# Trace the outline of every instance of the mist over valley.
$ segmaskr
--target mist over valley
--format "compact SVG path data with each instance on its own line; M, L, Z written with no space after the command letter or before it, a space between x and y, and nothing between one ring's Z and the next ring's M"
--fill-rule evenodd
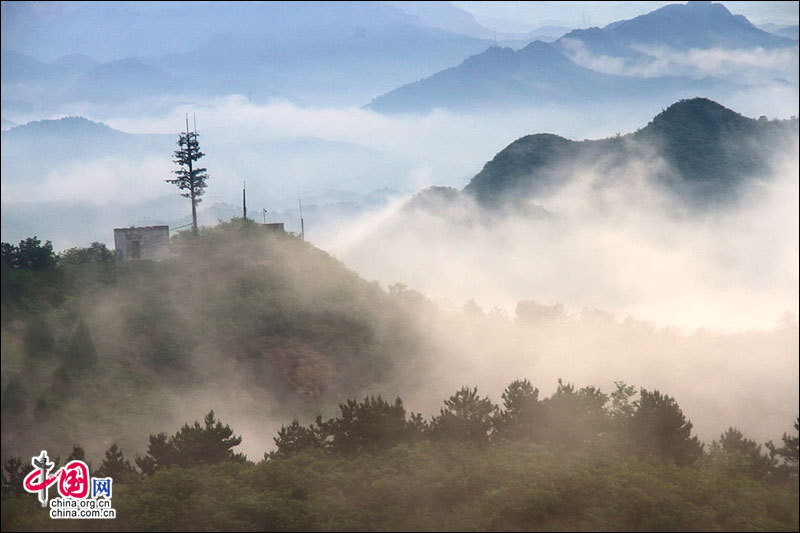
M34 455L86 460L95 475L114 476L118 522L94 527L165 530L173 511L184 529L663 529L796 529L800 269L797 12L791 3L666 3L551 7L548 3L390 2L240 2L218 3L8 2L2 4L2 391L3 529L32 530L56 527L20 484ZM120 234L164 233L160 249L121 248ZM188 490L185 508L144 512L170 488ZM215 483L248 487L250 499L231 494L209 500ZM200 199L194 228L190 181Z

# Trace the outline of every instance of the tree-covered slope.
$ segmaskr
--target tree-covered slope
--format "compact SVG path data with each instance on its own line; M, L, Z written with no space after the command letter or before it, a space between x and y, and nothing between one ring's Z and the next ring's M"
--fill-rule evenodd
M127 447L141 447L136 435L143 427L152 430L212 401L222 413L268 417L318 411L343 394L353 394L379 383L388 383L398 363L411 370L419 349L409 317L399 299L363 279L324 252L291 235L270 234L256 224L238 222L207 229L198 240L172 240L173 256L164 261L116 264L102 245L94 246L95 256L81 248L63 253L57 261L40 241L3 246L2 308L3 454L27 452L35 435L36 446L62 447L64 442L83 442L89 451L108 446L102 441L111 435Z
M576 172L587 169L608 173L611 181L614 167L637 161L653 163L663 160L663 165L648 172L647 179L666 187L690 205L703 205L727 201L736 195L737 186L745 179L765 177L770 171L770 166L776 156L790 153L797 140L797 119L780 121L748 118L703 97L678 101L658 115L646 126L631 134L598 140L574 141L550 134L529 135L516 140L490 160L464 189L484 205L491 205L519 194L534 196L545 194L567 183Z

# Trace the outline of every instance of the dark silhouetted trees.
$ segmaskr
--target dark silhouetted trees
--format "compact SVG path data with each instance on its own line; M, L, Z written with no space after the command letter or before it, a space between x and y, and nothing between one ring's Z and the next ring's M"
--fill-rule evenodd
M2 265L21 270L38 271L52 269L57 266L57 258L53 250L52 244L49 240L42 244L40 240L35 235L19 242L18 247L7 243L2 243Z
M322 448L330 452L350 454L374 451L391 447L402 442L412 442L422 438L426 425L421 415L412 413L408 418L401 399L397 398L394 402L389 402L380 397L370 396L359 402L352 398L339 405L340 415L323 422L322 417L317 417L316 424L306 427L295 420L288 426L282 426L274 440L278 450L272 456L286 456L310 448Z
M25 492L23 485L23 481L25 477L30 469L30 463L26 463L22 461L21 457L17 457L12 456L5 461L3 465L2 482L3 492L9 492L15 494L24 494Z
M515 440L523 438L536 441L541 439L544 421L544 407L538 398L539 390L533 387L528 380L516 380L509 385L502 394L503 408L497 413L494 432L494 437L496 441L507 440Z
M287 426L283 425L278 432L278 436L273 438L277 449L271 456L276 457L285 457L309 448L317 448L321 447L321 440L319 435L314 431L313 426L309 428L301 425L297 420L293 420L291 424Z
M386 448L408 439L410 428L406 419L406 412L400 397L390 403L380 397L366 397L362 403L351 399L340 405L341 416L317 424L324 443L337 451L345 453L355 453L382 448Z
M136 457L135 462L144 475L151 476L158 470L168 468L178 464L177 452L171 443L166 433L162 432L155 435L150 435L147 453L144 457Z
M430 434L433 438L440 439L456 440L481 444L487 444L498 408L488 397L480 398L477 393L477 388L463 387L448 399L444 401L445 407L440 410L440 414L432 419L430 425Z
M104 458L99 468L95 471L93 475L99 477L111 477L114 481L122 483L130 482L134 480L138 477L135 469L131 464L129 460L125 459L124 454L114 442L106 452Z
M766 444L772 459L780 462L774 473L775 479L780 482L785 482L790 483L797 490L798 476L798 446L800 439L800 417L797 417L794 426L795 435L783 434L782 439L783 445L777 448L771 441Z
M559 379L556 391L543 402L546 411L545 430L545 440L564 446L579 446L592 441L599 435L609 429L609 419L604 407L608 400L608 396L593 386L584 387L576 390L573 384L565 384Z
M702 455L703 445L696 436L691 437L692 423L686 419L680 408L673 398L662 394L657 390L651 392L641 388L639 399L634 403L635 409L628 424L629 433L632 443L637 450L646 454L653 454L672 459L679 466L691 465Z
M59 254L59 260L62 265L83 265L95 263L100 264L113 264L115 260L114 254L103 243L93 242L90 246L85 248L75 247L65 250Z
M137 457L135 461L145 475L151 475L157 470L173 466L190 467L201 465L215 464L228 461L237 462L242 462L246 459L243 454L233 452L232 448L240 444L242 440L240 436L235 436L232 429L227 424L223 425L221 421L216 420L213 410L205 416L203 425L196 421L193 425L185 424L180 431L168 439L166 433L151 435L147 454L142 458Z
M763 453L760 445L750 439L745 438L741 432L733 427L729 427L724 434L720 435L719 441L712 441L710 455L713 459L721 453L726 461L726 467L732 470L743 472L758 480L762 480L769 476L775 465L775 461Z

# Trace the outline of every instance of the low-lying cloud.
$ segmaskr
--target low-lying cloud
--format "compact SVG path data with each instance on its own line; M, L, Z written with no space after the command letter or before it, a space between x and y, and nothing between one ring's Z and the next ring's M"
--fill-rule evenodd
M798 219L797 155L789 155L775 163L773 175L747 185L735 206L702 212L690 211L647 179L661 169L659 160L634 162L601 173L594 164L562 171L567 185L549 197L535 199L551 216L539 217L493 213L490 220L480 221L479 208L468 197L453 205L443 203L439 211L407 211L394 206L321 237L319 242L364 275L388 284L396 280L430 295L461 303L471 298L489 308L497 306L511 313L517 301L526 299L563 304L575 312L586 306L609 310L621 319L628 316L689 329L703 327L731 330L773 326L786 310L798 314L798 229L791 221Z
M571 60L584 67L609 74L644 77L679 76L688 76L694 78L703 78L709 76L729 79L738 83L759 84L774 78L780 78L791 83L798 83L798 46L792 46L774 49L765 49L761 47L749 49L731 49L723 48L676 50L664 46L654 47L638 46L633 48L646 56L633 59L592 53L580 39L565 38L560 41Z

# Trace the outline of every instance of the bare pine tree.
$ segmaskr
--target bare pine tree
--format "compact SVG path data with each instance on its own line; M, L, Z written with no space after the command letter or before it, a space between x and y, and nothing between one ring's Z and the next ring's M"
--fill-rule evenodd
M179 149L175 151L175 157L173 161L179 165L180 169L172 172L178 177L164 181L177 185L179 189L186 191L181 195L191 200L192 216L192 230L195 237L198 231L197 224L196 206L201 202L201 197L205 191L207 178L206 169L201 167L194 168L194 163L206 154L199 151L198 135L196 131L192 132L188 127L188 117L187 115L186 132L179 135L178 145Z

